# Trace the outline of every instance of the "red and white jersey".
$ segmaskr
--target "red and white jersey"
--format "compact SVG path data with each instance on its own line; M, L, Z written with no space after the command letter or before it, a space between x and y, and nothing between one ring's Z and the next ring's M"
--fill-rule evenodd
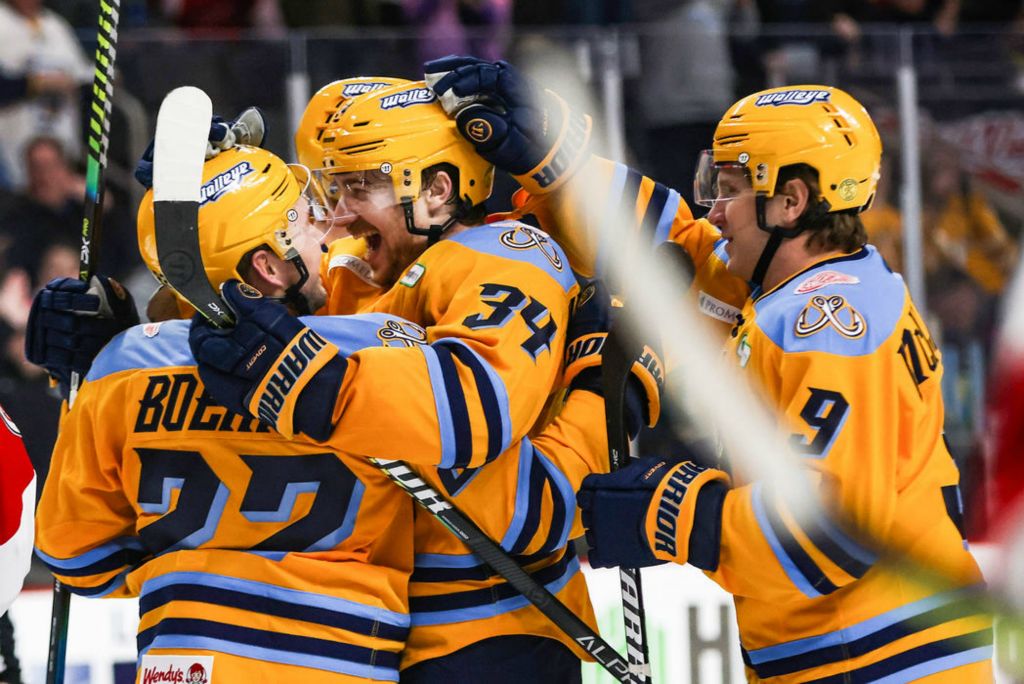
M35 474L22 442L20 431L4 410L0 406L0 615L6 611L20 591L29 568L33 544L33 525L36 482Z

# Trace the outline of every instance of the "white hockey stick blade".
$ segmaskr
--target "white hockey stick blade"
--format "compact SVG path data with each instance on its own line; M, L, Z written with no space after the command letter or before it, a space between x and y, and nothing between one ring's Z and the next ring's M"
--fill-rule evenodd
M212 102L203 90L192 86L183 86L173 90L164 98L158 114L154 150L154 201L176 201L199 202L203 168L212 114Z

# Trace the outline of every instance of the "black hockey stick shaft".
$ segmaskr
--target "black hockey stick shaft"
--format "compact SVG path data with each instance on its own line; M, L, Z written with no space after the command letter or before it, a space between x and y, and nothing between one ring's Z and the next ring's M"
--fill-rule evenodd
M103 177L106 165L113 91L120 0L99 0L98 25L87 146L87 167L85 201L81 238L79 279L88 282L94 273L102 221L104 188ZM71 595L59 580L55 579L46 678L47 684L62 684L64 678ZM79 373L73 372L70 379L69 406L73 403L80 383Z
M624 328L622 316L611 329L602 350L602 381L606 410L606 428L611 472L625 466L630 458L630 447L625 421L625 393L633 362L639 357L644 348ZM638 568L620 568L620 585L627 649L627 658L637 681L647 684L651 683L650 662L641 576Z
M421 478L405 463L395 460L369 459L461 540L472 551L532 603L562 631L587 652L618 681L630 683L635 681L629 664L596 632L526 571L500 546L450 502Z

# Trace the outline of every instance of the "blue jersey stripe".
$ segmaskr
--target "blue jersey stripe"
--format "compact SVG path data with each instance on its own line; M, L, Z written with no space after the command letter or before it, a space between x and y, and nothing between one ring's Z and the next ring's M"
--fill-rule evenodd
M775 533L767 515L763 498L763 486L759 483L755 483L752 488L751 495L751 501L756 520L763 535L769 544L777 560L792 583L808 598L815 598L823 595L812 586L792 561Z
M349 614L399 627L408 627L410 618L407 614L367 605L338 597L292 589L273 584L212 573L186 571L167 573L146 582L140 595L140 600L150 592L159 590L174 584L200 584L269 598L302 606L315 607Z
M860 578L872 567L872 563L864 563L856 556L852 555L842 543L833 534L842 534L836 527L829 525L823 520L812 520L804 523L801 527L812 543L828 558L845 572L855 578ZM846 540L854 544L847 536L843 535ZM827 525L822 525L823 521Z
M813 680L807 684L855 684L880 681L901 682L911 681L916 677L907 675L915 671L936 672L947 670L981 660L985 657L991 657L993 634L991 627L978 631L921 645L860 668Z
M455 339L447 338L434 342L435 346L445 345L450 348L459 361L469 368L473 373L479 398L488 429L488 448L486 456L487 462L495 459L511 446L511 422L509 402L507 391L501 378L490 365L464 343Z
M882 630L894 624L917 617L938 608L964 599L976 595L983 585L975 585L951 591L935 594L886 612L864 621L825 634L792 641L751 651L747 655L753 665L807 653L839 644L846 640L855 640Z
M543 495L548 483L547 475L541 464L537 463L535 451L531 449L528 453L528 457L533 463L530 469L526 483L528 493L524 516L519 534L509 550L514 553L522 553L528 546L540 526ZM523 481L519 481L519 486L524 485Z
M444 468L452 468L455 462L456 456L454 428L444 377L438 358L437 352L432 346L421 347L427 364L428 374L433 392L440 433L440 450L441 456L439 467Z
M302 621L385 639L404 642L408 635L408 628L395 626L375 620L319 606L302 605L264 595L193 583L175 583L147 593L140 601L140 616L169 603L177 601L186 601L230 607L248 611L258 614Z
M168 649L211 650L264 661L308 667L358 676L382 678L397 681L398 653L342 643L332 640L301 636L228 624L207 620L183 618L167 618L139 634L137 639L140 657L151 649Z
M439 601L426 604L430 610L413 610L412 617L413 626L444 624L477 620L506 613L529 605L529 601L510 586L502 583L491 590L478 590L474 592L462 592L466 594L480 594L471 601L460 602L454 607L446 599L459 596L459 594L442 595ZM558 568L561 572L550 578L542 574L543 570L531 574L553 594L557 594L580 571L578 559L571 553L567 553L564 559L550 568ZM409 602L414 603L423 598L436 598L434 597L411 597Z
M544 548L550 550L561 548L567 544L575 513L576 501L575 492L571 482L559 468L539 450L534 449L539 461L548 473L549 480L552 484L552 495L555 511L551 519L551 532Z
M451 350L441 343L433 345L441 372L447 397L455 443L455 452L454 461L449 468L466 468L471 462L473 448L472 431L466 397Z
M977 604L973 599L966 597L955 602L942 605L908 619L896 622L874 632L855 638L845 635L835 644L797 655L765 662L763 661L752 665L759 677L766 678L786 674L862 656L911 635L932 627L965 617L980 614Z
M678 192L673 189L670 191L657 225L654 235L654 244L657 245L669 240L670 232L672 226L675 220L675 217L682 199Z
M72 593L82 596L92 598L100 598L108 595L124 585L127 575L135 568L127 568L102 584L95 587L76 587L72 585L64 583L63 585Z
M37 548L34 553L53 571L66 576L79 576L99 574L127 565L135 565L149 553L139 537L123 537L95 548L81 555L66 559L59 559L48 555Z
M645 209L641 224L642 237L653 245L657 245L656 236L662 214L669 196L669 189L665 186L659 183L655 183L652 193Z
M916 681L930 675L973 663L991 661L994 652L993 646L982 646L947 656L938 658L910 667L874 681L875 684L900 684L907 682Z
M505 534L500 542L501 547L507 550L512 548L521 535L526 521L530 494L530 481L533 462L531 445L529 439L524 437L520 444L518 456L518 464L515 500L513 515Z
M779 515L775 506L767 503L765 509L767 519L783 549L798 570L814 589L822 594L828 594L834 592L838 587L832 583L822 570L802 547L786 524Z

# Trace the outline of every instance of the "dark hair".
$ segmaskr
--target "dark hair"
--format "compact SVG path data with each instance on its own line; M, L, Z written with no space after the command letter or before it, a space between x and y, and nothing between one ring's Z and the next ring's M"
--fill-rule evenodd
M421 176L421 187L426 188L433 182L439 172L444 172L451 178L453 186L452 194L445 203L454 206L453 215L457 221L470 225L476 225L483 222L488 212L483 204L475 205L467 199L459 197L458 193L460 184L460 177L458 168L446 161L423 169Z
M867 234L859 214L859 210L855 209L831 212L829 202L821 197L820 185L818 172L812 167L806 164L796 164L780 168L774 191L779 192L788 181L796 179L805 183L809 190L809 199L808 206L798 220L798 226L809 234L808 246L821 252L840 251L849 253L855 251L867 243Z

